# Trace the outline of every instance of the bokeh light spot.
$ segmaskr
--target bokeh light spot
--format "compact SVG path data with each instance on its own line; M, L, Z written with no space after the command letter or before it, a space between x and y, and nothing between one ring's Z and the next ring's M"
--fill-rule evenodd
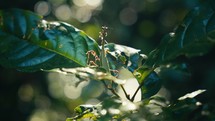
M62 98L64 95L63 89L64 85L62 80L61 82L59 76L61 74L51 73L50 73L48 74L49 88L49 92L52 97L57 98ZM57 90L59 91L56 91Z
M58 98L65 98L66 96L66 99L76 99L80 97L82 92L82 90L87 84L88 86L89 81L82 81L75 77L75 75L67 75L63 74L49 73L48 77L49 83L49 92L53 97ZM78 85L76 84L79 83Z
M109 108L108 111L110 114L120 114L120 110L118 109L113 108Z
M88 4L84 1L86 0L73 0L73 2L76 6L81 7L85 6L86 5Z
M91 6L96 7L100 6L102 4L103 0L85 0L86 3Z
M82 90L80 88L76 88L73 86L66 85L64 88L64 92L66 97L71 99L75 99L79 97L81 94Z
M107 114L107 110L105 109L104 109L99 112L103 115L106 115Z
M34 111L33 114L29 117L29 121L61 121L66 118L65 115L60 112L54 111L56 110L48 109L38 109Z
M139 84L137 80L130 71L126 70L125 68L122 68L119 70L119 74L118 79L125 80L127 81L125 82L127 83L123 84L124 89L126 90L127 94L133 96L135 94L136 90L139 86ZM123 92L122 88L118 87L118 91L117 91L119 95L123 100L127 100L127 99L124 92ZM136 95L134 99L134 103L135 102L141 101L141 91L139 90Z
M95 98L93 98L88 100L87 99L86 104L96 105L101 102L97 99Z
M34 91L32 87L33 86L26 84L28 85L24 85L19 88L18 93L19 97L21 100L26 102L31 101L34 95Z
M91 17L92 14L90 9L85 8L81 7L83 8L78 8L76 12L76 19L80 22L84 23L89 21Z
M137 20L137 14L135 10L131 8L124 8L120 13L120 15L119 15L121 23L125 25L133 25Z
M51 10L50 4L48 2L44 1L40 1L36 3L34 8L35 12L37 12L39 15L44 16L48 16L46 15L50 14Z
M50 107L51 103L48 97L41 95L40 95L36 97L35 102L36 107L40 108L47 109Z
M66 0L49 0L49 2L53 4L55 6L57 6L66 2Z
M44 118L38 117L33 117L33 119L32 117L30 121L48 121L43 119Z
M70 7L68 5L64 4L65 5L60 5L60 6L56 8L55 13L55 15L58 19L63 20L65 21L70 19L72 14Z

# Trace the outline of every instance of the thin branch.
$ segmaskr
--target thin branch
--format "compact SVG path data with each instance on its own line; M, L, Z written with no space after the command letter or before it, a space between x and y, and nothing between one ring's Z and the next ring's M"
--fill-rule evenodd
M111 91L114 95L120 98L120 97L117 93L113 88L108 86L105 82L106 81L102 81L106 88Z
M147 78L150 74L155 68L154 66L152 69L151 67L150 73L144 78L144 82L143 80L142 82L138 87L131 99L132 103L134 100L134 99L136 96L138 92L144 84L145 80L146 78L147 80Z
M122 89L127 99L131 101L130 96L129 94L128 96L128 94L123 86L124 85L120 85L120 86Z
M139 90L142 86L143 85L139 85L139 86L130 100L131 101L133 102L135 97L136 97L137 94Z

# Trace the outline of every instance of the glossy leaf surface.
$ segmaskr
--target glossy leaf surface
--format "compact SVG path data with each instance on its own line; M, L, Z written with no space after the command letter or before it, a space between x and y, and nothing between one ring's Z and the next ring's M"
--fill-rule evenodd
M112 81L116 83L117 84L123 84L127 81L120 79L119 79L114 76L113 76L103 68L93 67L78 67L76 68L62 68L58 69L48 70L50 72L56 72L68 75L74 75L80 79L80 82L84 80L93 80L102 81L100 80ZM79 83L78 81L77 85Z
M109 59L110 67L113 69L117 69L122 67L128 68L128 70L132 72L136 69L142 65L142 61L143 61L148 57L145 55L140 53L140 50L126 46L117 44L109 43L110 44L106 44L105 47L107 50L107 58Z
M151 69L145 68L146 67L141 67L134 71L134 74L140 85L140 88L142 92L142 97L143 99L148 98L154 95L160 90L161 86L161 81L157 74Z
M83 32L72 26L66 23L62 22L48 22L42 19L42 17L35 14L31 12L18 9L12 9L8 10L0 11L0 49L0 64L5 67L14 68L24 71L36 71L40 69L50 69L62 67L68 67L87 66L87 58L86 53L92 50L99 54L99 49L97 43Z
M149 58L146 63L146 65L152 66L156 66L167 62L171 60L173 60L179 56L184 56L189 57L200 56L205 54L211 50L214 47L215 43L215 17L214 10L210 4L209 3L205 3L198 7L197 7L190 11L190 13L185 17L183 21L177 28L174 32L167 35L163 38L159 47L150 53Z

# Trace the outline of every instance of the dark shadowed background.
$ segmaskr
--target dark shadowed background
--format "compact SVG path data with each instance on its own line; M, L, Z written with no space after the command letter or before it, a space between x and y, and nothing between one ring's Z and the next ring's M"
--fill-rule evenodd
M200 3L196 0L124 0L48 0L44 1L38 0L0 0L0 9L19 8L33 11L43 16L47 20L54 20L64 21L75 26L80 29L85 31L89 35L96 40L98 40L99 32L102 25L109 26L108 41L140 49L142 53L147 54L154 49L155 49L164 35L174 30L174 29L183 19L188 12L191 9ZM26 73L11 69L6 69L0 66L0 120L5 121L23 121L27 120L32 121L64 121L68 116L72 116L74 107L85 102L99 102L98 96L101 95L102 90L102 86L94 82L90 82L90 84L82 84L83 90L74 87L69 84L72 79L69 77L43 72ZM203 100L208 100L208 102L213 103L214 99L212 94L215 82L215 67L214 50L202 57L198 57L187 60L190 70L193 74L192 76L180 75L180 73L172 71L163 71L164 85L170 93L171 100L174 100L190 91L201 88L205 88L212 91L208 95L199 98Z

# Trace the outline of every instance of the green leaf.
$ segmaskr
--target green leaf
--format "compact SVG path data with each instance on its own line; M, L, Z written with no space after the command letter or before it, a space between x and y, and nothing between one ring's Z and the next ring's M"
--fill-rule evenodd
M69 74L73 74L80 79L80 83L82 79L83 80L95 80L99 81L104 80L112 82L110 81L112 81L116 83L117 84L121 84L125 83L125 80L123 80L119 79L114 76L111 75L108 71L103 68L99 67L79 67L75 68L64 68L48 70L48 72L56 72L71 75ZM76 87L79 83L79 82L76 85Z
M93 105L87 104L89 105L81 105L77 106L74 110L77 115L72 118L67 118L66 121L82 120L88 120L92 121L97 120L98 116L98 111L99 109L97 108L102 106L100 105Z
M121 98L123 100L127 100L127 99L133 102L137 102L141 101L142 97L141 92L138 87L140 86L139 82L138 81L134 76L132 72L131 72L127 69L123 67L119 70L118 77L116 77L120 80L124 81L124 83L123 83L116 88L118 88L117 90L118 94Z
M190 57L199 56L203 55L207 53L214 47L215 41L215 18L214 9L210 6L212 5L206 3L202 3L202 5L197 7L190 11L188 15L185 17L183 21L177 28L174 32L167 35L163 38L161 42L159 47L150 53L147 61L145 64L149 66L158 66L158 65L166 63L182 55L183 56Z
M1 10L0 13L0 64L5 67L10 68L15 68L24 71L36 71L42 69L50 69L64 67L74 67L87 66L87 57L86 53L89 51L93 51L99 54L99 48L97 43L93 39L86 35L83 31L79 30L71 25L63 22L49 22L42 19L42 17L35 14L31 12L18 9L10 9L8 10Z
M87 112L89 113L87 113L80 115L75 116L77 117L71 118L67 118L66 121L81 121L85 120L90 121L97 121L97 115L96 115L93 113Z
M161 86L161 81L157 74L151 69L145 67L142 67L138 68L138 69L134 71L134 75L138 81L139 82L142 93L142 97L143 99L148 98L154 95L160 90Z
M187 94L177 99L180 100L184 100L188 98L193 98L202 93L206 91L205 89L201 89L197 90L191 93L187 93Z
M186 121L194 119L197 117L202 116L201 114L202 110L201 112L202 108L201 110L202 103L197 100L194 98L186 98L188 99L178 101L166 107L163 107L163 112L160 114L164 116L162 117L165 117L165 120L169 120L176 119L179 121L183 121L187 120ZM194 114L196 115L193 115Z
M122 67L122 66L129 69L128 70L132 72L136 69L142 65L142 61L144 61L147 57L146 55L142 54L140 54L140 50L136 49L126 46L117 44L109 43L110 44L106 44L105 47L108 51L107 52L107 57L109 61L111 69L118 69Z
M77 106L74 110L77 114L81 114L85 112L85 111L88 112L92 112L97 109L97 105L81 105Z

